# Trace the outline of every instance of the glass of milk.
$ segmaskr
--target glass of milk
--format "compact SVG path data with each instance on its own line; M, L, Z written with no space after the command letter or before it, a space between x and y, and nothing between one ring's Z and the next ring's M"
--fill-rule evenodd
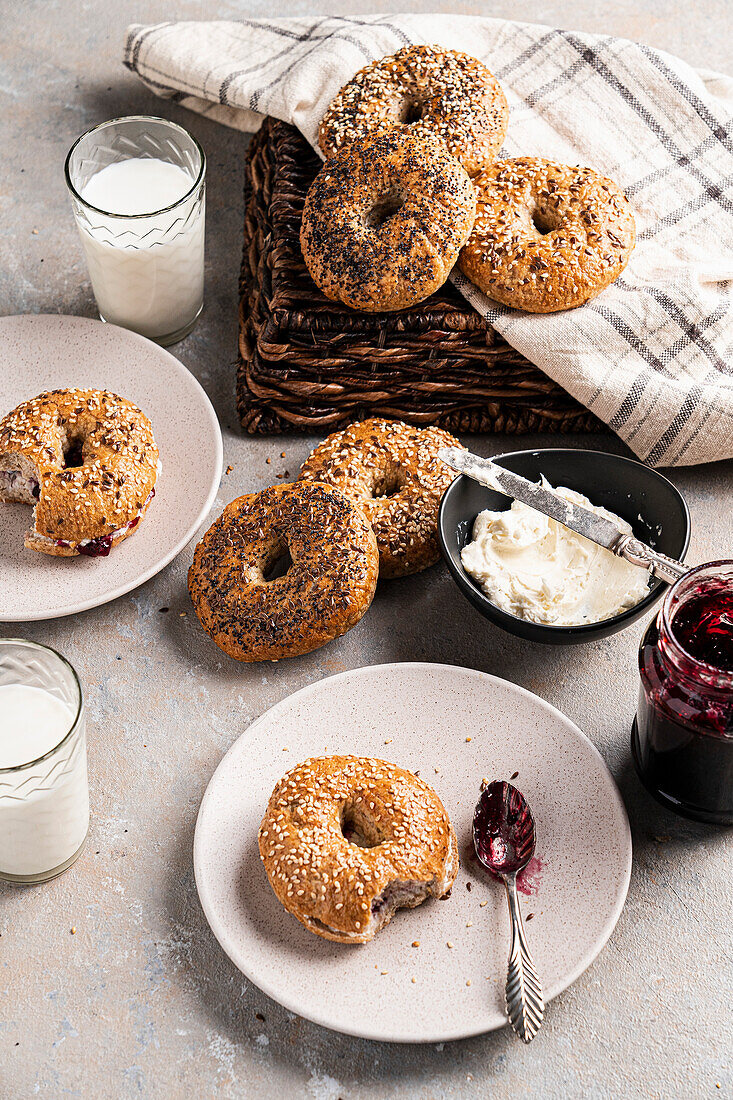
M84 706L81 687L74 669L60 654L45 646L19 639L0 639L0 880L22 883L39 883L55 877L70 866L81 852L88 832L89 812Z
M65 166L66 179L101 319L133 330L165 346L178 341L192 330L203 307L205 194L205 157L199 143L181 127L164 119L145 116L132 116L106 121L83 134L70 149Z

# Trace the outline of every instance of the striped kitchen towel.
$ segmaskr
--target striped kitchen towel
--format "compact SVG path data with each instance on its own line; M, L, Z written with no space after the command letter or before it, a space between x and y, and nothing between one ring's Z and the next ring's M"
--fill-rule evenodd
M493 19L442 15L368 16L168 23L128 28L123 60L155 93L242 130L255 130L265 114L294 123L315 147L319 121L334 94L363 65L411 43L436 43L478 56L500 79L510 104L510 122L503 155L527 154L587 165L616 180L629 196L637 220L637 246L623 275L596 299L572 311L533 316L496 305L457 272L451 277L462 293L510 343L604 421L644 460L653 465L683 465L733 456L733 80L715 73L696 71L678 59L631 41Z

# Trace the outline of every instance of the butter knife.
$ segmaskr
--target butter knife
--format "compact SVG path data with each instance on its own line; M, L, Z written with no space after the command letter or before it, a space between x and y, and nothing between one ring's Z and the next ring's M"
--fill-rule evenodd
M624 532L616 523L586 508L568 501L549 488L528 480L488 459L484 459L458 447L448 447L438 451L438 457L451 468L487 487L520 501L633 564L651 571L658 578L671 584L688 572L690 567L655 550L631 534Z

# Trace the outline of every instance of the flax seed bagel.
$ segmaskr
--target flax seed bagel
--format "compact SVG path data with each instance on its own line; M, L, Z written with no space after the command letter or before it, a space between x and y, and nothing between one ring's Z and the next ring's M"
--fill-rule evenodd
M271 885L281 904L310 931L329 940L344 943L365 943L387 924L398 907L416 907L429 896L446 897L454 882L459 865L455 833L436 791L412 773L383 760L352 756L310 758L296 766L279 781L271 796L259 832L259 851Z
M320 125L319 143L325 157L329 158L353 141L376 131L388 131L396 127L407 128L416 136L431 135L443 140L451 154L459 160L471 177L494 161L505 136L508 120L507 102L500 85L490 71L478 60L466 54L432 45L406 47L363 68L341 90L330 105Z
M442 494L457 475L436 457L439 448L463 445L446 431L434 426L420 429L400 421L371 418L332 434L312 452L302 467L299 478L333 484L361 507L374 530L379 550L379 572L381 578L393 578L421 571L439 560L437 517Z
M326 163L310 187L304 206L300 238L303 255L312 279L327 297L362 311L395 311L424 300L444 283L472 229L475 210L475 193L469 177L439 139L430 136L416 137L408 130L398 130L354 143Z
M34 527L25 534L25 547L54 556L102 556L136 530L156 492L154 487L159 469L159 457L150 422L135 404L108 391L71 389L46 392L20 405L0 420L0 501L34 504Z
M459 269L491 298L508 306L536 313L547 313L576 307L604 290L625 269L635 242L635 222L629 203L617 184L588 168L570 166L538 158L522 157L499 161L474 179L478 200L477 213L473 231L459 258Z
M345 633L359 621L373 599L378 571L378 553L374 533L360 510L332 486L305 482L273 486L259 493L245 495L230 503L197 545L188 577L189 591L198 619L217 645L230 657L245 662L280 659L308 653ZM278 564L287 570L276 576Z

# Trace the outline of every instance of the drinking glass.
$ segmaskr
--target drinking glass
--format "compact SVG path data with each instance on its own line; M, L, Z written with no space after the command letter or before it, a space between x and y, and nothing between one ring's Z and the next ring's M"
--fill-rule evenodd
M66 180L101 319L137 332L165 346L177 342L192 330L203 308L205 194L205 157L201 146L187 131L173 122L150 116L131 116L107 121L83 133L70 149L65 166ZM124 214L95 207L83 198L84 189L94 175L111 165L131 159L155 160L178 166L190 178L190 187L180 199L160 209L140 214Z
M0 639L0 686L17 684L38 688L61 699L70 710L69 727L54 746L42 756L16 766L0 769L0 879L18 883L39 883L55 877L73 864L82 850L88 830L89 810L84 704L81 686L75 670L59 653L43 645L20 639ZM0 692L0 723L2 717Z

